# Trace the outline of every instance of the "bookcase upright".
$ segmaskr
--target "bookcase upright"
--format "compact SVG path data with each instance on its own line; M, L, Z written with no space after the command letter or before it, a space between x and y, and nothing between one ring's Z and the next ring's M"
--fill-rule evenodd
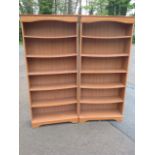
M25 50L25 56L29 89L29 97L32 127L37 127L41 125L65 122L84 122L90 120L115 120L119 121L123 119L123 114L125 95L125 90L127 82L128 68L132 38L132 33L134 20L133 17L91 16L73 16L39 15L21 15L23 39Z

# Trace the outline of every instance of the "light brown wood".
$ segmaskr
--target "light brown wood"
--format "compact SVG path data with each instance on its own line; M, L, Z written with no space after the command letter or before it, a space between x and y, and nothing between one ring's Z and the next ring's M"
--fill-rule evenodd
M102 58L106 57L104 58L109 57L126 57L130 55L127 53L119 53L113 54L115 53L110 54L106 53L104 54L81 54L82 57L101 57L99 58L104 57ZM95 52L94 51L94 53L95 53Z
M131 38L131 36L109 36L111 37L104 36L106 37L98 36L82 36L83 38L94 39L120 39L127 38Z
M30 58L57 58L61 57L59 58L64 57L73 57L78 55L75 53L68 53L70 54L66 54L54 55L46 55L41 54L39 55L33 54L29 54L25 57Z
M42 39L58 39L71 38L78 37L75 35L68 36L70 35L66 36L61 36L53 37L49 36L51 37L44 36L46 37L42 36L24 36L25 38L29 38Z
M54 16L42 15L36 16L32 16L21 16L21 20L23 25L23 38L25 45L25 56L28 70L27 71L29 83L30 104L32 116L32 127L38 127L42 125L54 123L69 122L74 122L74 123L78 121L77 112L77 100L76 96L77 88L77 57L78 53L77 48L77 39L78 35L77 30L77 16Z
M67 16L63 15L22 15L21 18L21 22L25 23L30 22L45 21L55 21L70 22L76 22L77 20L76 16L73 16L69 15L71 16L65 15Z
M123 102L123 99L120 97L103 97L103 98L89 99L81 99L80 103L85 104L105 104L114 103L118 103Z
M104 21L109 22L123 23L126 24L133 24L134 22L134 18L133 17L119 16L82 16L81 21L83 23L91 23Z
M37 127L48 124L66 122L70 122L74 123L79 122L85 122L91 120L112 120L121 121L123 118L123 114L125 94L125 88L126 88L132 36L134 17L96 16L81 16L31 15L25 15L21 16L23 39L25 50L25 56L29 89L29 96L32 127Z
M117 88L121 88L125 87L125 85L121 83L112 83L108 84L81 84L81 88L92 89L106 89Z
M63 105L76 104L77 102L77 100L75 99L70 99L66 98L68 99L57 100L59 99L55 100L51 101L53 100L46 101L40 101L32 102L32 108L39 108L46 107L59 106Z

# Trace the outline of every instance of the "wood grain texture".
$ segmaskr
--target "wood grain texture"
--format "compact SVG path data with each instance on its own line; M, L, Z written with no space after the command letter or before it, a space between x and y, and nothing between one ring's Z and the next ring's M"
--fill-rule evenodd
M67 16L63 15L21 15L20 18L21 22L25 23L30 22L46 21L55 21L70 22L76 22L77 20L77 16L71 16L71 15L69 16L65 15Z
M132 17L120 16L82 16L81 21L83 23L88 23L99 22L103 21L110 22L122 23L127 24L133 24L134 22L134 17L130 16Z

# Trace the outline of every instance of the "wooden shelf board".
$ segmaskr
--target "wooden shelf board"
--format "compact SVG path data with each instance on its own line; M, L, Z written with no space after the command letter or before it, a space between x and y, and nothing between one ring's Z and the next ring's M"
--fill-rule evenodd
M119 119L122 118L122 114L117 110L105 110L102 112L97 112L99 111L91 112L81 112L79 117L81 118L79 119L83 119L88 120L86 119L91 120L102 120L113 119L111 120L115 119Z
M78 86L74 84L65 84L63 85L62 83L61 85L57 85L47 86L38 86L32 87L31 86L30 91L42 91L51 90L55 90L66 89L75 88Z
M29 54L25 57L30 58L57 58L66 57L70 57L77 56L77 54L75 53L68 53L68 54L54 55L35 55Z
M77 102L77 100L75 99L65 99L61 100L57 100L49 101L51 100L43 101L38 101L32 102L32 108L39 108L46 107L59 106L63 105L76 104Z
M41 115L37 115L32 118L32 125L39 125L37 126L41 125L53 123L69 122L76 122L78 121L77 114L74 112L64 112L63 114L57 113L59 114L49 114Z
M82 99L81 98L80 103L85 104L105 104L118 103L122 103L123 101L123 99L119 97L104 97L101 99L102 98L96 99Z
M28 74L29 76L42 75L51 75L60 74L64 74L77 73L77 71L75 70L69 70L67 71L54 71L40 72L29 72Z
M52 36L35 36L31 35L33 36L29 35L25 35L24 37L26 38L30 38L43 39L58 39L69 38L73 38L77 37L77 35L73 35L61 36L54 36L56 37Z
M130 55L127 53L117 53L115 54L81 54L82 57L94 57L99 58L97 57L101 58L104 57L102 58L111 57L127 57Z
M83 35L82 38L95 39L118 39L131 38L133 36L102 36L104 37L100 36L87 36Z
M105 89L118 88L123 88L126 86L124 84L120 83L111 83L109 84L83 84L80 86L81 88L92 89Z
M110 70L84 70L80 72L83 74L102 74L106 73L104 74L109 73L127 73L127 70L123 69L112 69L114 70L110 69L112 70L108 69Z

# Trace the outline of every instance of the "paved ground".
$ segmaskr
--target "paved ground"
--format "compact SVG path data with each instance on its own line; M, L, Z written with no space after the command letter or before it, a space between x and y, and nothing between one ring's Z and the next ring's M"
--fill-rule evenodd
M113 121L98 121L88 122L84 124L77 124L67 123L51 125L43 126L39 128L33 129L31 128L29 120L28 101L27 83L25 75L25 67L24 63L23 50L22 46L20 46L20 69L19 67L20 73L20 133L20 155L134 155L134 144L135 146L134 140L135 134L134 130L135 126L135 116L134 87L134 63L135 65L134 58L134 47L133 45L131 61L129 70L130 70L129 74L127 91L126 92L125 119L120 123Z

